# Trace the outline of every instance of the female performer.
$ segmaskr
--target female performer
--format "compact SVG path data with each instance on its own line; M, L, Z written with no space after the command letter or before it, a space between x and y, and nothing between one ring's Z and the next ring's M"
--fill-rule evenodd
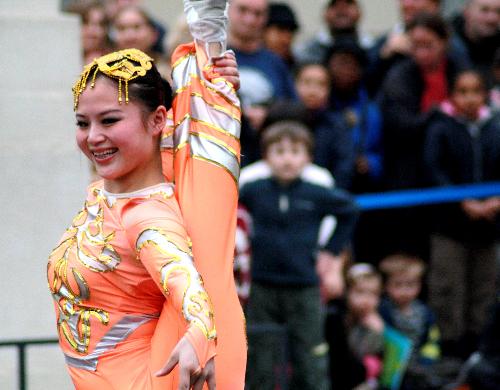
M50 255L48 267L49 287L54 299L60 344L76 389L152 389L201 388L205 382L210 388L243 389L246 353L242 315L232 277L232 263L239 163L239 106L233 86L239 83L234 57L229 53L209 59L206 52L218 46L210 42L205 45L199 42L181 47L173 54L173 77L176 95L174 100L170 126L166 125L170 94L150 58L138 50L128 49L101 57L86 66L73 90L77 124L77 143L86 156L92 161L103 180L90 186L85 204ZM214 320L212 302L219 317Z

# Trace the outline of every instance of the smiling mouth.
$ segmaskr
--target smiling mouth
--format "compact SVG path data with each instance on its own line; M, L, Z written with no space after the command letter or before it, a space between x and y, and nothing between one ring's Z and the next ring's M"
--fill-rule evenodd
M114 154L119 150L115 148L113 149L109 149L104 151L96 152L95 151L91 153L96 161L100 161L105 160L114 155Z

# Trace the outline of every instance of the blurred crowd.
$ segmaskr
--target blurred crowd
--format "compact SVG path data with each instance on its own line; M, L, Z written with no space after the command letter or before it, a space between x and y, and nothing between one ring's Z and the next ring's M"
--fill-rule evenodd
M500 389L498 252L500 197L466 199L453 203L359 212L352 195L500 181L500 0L469 0L449 18L442 17L440 0L393 0L399 11L399 21L379 37L364 33L359 25L364 13L359 0L331 0L322 2L322 17L313 36L296 42L301 25L290 3L270 0L232 0L229 10L228 48L234 50L240 70L242 115L241 204L239 211L235 266L237 285L250 329L255 325L277 325L285 329L287 348L278 355L273 334L249 333L248 389L282 389L281 376L291 389L466 389ZM151 55L165 79L169 80L169 58L176 46L191 39L183 16L163 26L138 0L71 1L66 9L81 15L82 60L86 63L110 50L135 47ZM404 353L394 358L395 345Z

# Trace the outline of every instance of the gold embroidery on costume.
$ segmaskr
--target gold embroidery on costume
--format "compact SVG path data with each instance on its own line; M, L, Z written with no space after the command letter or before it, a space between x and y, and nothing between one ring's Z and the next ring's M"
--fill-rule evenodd
M152 69L152 63L153 59L138 49L127 49L115 52L100 57L85 66L79 78L72 89L74 98L74 111L77 108L80 96L86 87L89 75L93 72L90 88L94 87L96 75L100 72L108 77L118 80L118 93L119 91L118 101L122 103L122 83L125 84L125 102L128 103L128 83L132 80L138 77L144 76L148 70Z
M97 272L106 272L114 270L120 262L120 258L110 243L114 236L114 232L106 235L103 231L103 211L98 198L95 202L86 202L83 210L79 212L73 220L72 226L67 230L64 240L50 253L48 273L53 263L52 280L49 275L49 288L58 307L58 330L76 352L83 354L87 353L91 335L90 318L95 317L104 325L108 324L109 314L103 310L85 305L85 301L90 298L90 290L83 276L74 267L68 266L73 262L78 261L90 270ZM68 269L72 276L71 281ZM96 256L92 252L97 252Z
M182 312L186 320L190 323L200 328L208 339L215 339L216 333L212 305L208 296L204 289L201 277L197 272L194 266L191 251L187 252L180 248L168 238L167 234L159 229L150 228L143 231L139 236L136 243L136 250L138 254L143 248L151 246L165 258L165 262L160 269L160 279L162 287L166 295L171 295L172 283L182 291Z

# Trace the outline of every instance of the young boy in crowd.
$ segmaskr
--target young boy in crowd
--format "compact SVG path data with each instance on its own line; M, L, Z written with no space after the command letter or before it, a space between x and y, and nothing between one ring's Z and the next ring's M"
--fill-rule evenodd
M466 358L477 348L478 336L484 325L487 309L493 302L496 282L496 242L498 238L498 217L500 209L500 196L483 199L465 199L460 202L438 206L434 214L436 218L431 239L431 259L429 271L429 303L435 312L442 335L443 354ZM441 111L435 114L429 124L424 151L424 159L431 185L442 186L468 184L500 180L500 113L494 113L487 105L487 90L481 75L476 70L467 70L458 73L451 85L450 98L441 105Z
M330 307L326 323L326 333L330 348L330 365L332 388L337 390L365 390L377 388L378 377L381 371L384 345L383 333L384 329L384 322L378 312L378 308L382 289L381 276L373 266L367 263L357 263L349 268L346 279L347 289L344 302L339 301Z
M440 358L439 333L434 314L427 305L418 299L421 290L425 267L424 262L419 258L403 254L396 254L387 257L381 261L379 268L383 275L385 295L380 306L380 312L386 324L396 329L406 336L412 343L413 348L402 389L432 388L430 366Z
M253 229L251 236L252 258L251 272L252 284L247 309L247 321L249 325L266 324L285 326L288 334L291 372L290 389L328 389L327 364L328 347L324 340L323 329L323 318L318 279L316 272L316 259L319 255L341 265L340 254L348 248L358 209L348 193L301 180L301 173L310 160L313 148L312 135L304 125L291 121L282 121L272 125L262 133L262 153L272 172L272 176L244 184L240 191L240 203L250 212ZM249 339L249 362L247 375L250 389L271 390L275 388L276 349L273 335L263 333ZM335 215L337 222L336 231L323 248L318 248L318 232L321 221L325 215Z

